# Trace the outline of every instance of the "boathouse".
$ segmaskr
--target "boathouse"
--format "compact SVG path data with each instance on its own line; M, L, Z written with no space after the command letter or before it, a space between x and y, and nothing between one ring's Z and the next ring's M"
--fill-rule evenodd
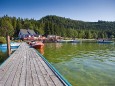
M34 37L38 35L33 31L35 30L25 29L20 29L20 31L18 35L19 38L23 39L29 37Z

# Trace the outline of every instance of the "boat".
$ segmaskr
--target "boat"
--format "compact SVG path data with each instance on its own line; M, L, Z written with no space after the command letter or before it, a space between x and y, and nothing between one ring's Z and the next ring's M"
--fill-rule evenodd
M11 44L10 49L11 47L11 51L13 51L17 49L20 45L20 43L13 42L9 43ZM0 44L0 51L5 52L7 51L7 44Z
M11 42L10 45L11 48L18 48L20 44L21 43ZM0 47L5 48L7 48L7 44L1 44Z
M44 48L44 44L40 41L34 41L36 42L32 42L30 45L36 49L40 49Z
M96 42L101 43L113 43L113 41L105 40L99 40Z
M72 40L71 43L80 43L80 41L78 40Z

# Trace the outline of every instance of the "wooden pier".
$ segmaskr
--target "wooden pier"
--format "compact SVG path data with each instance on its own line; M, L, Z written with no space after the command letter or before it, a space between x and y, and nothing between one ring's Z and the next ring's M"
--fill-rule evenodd
M45 62L41 57L35 50L25 43L21 43L21 44L17 50L0 66L0 86L71 86L69 85L64 84L64 82L60 80L57 76Z

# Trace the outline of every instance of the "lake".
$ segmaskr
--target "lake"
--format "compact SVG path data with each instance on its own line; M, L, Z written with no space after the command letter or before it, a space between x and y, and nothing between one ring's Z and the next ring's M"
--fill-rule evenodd
M60 73L74 86L115 86L115 44L107 44L89 43L54 43L46 43L45 46L44 52L44 56Z
M7 46L2 46L2 45L1 43L0 45L0 65L8 58L7 53ZM15 47L14 45L12 48L11 46L11 51L14 52L18 47L17 46ZM2 44L4 45L5 45L7 44Z

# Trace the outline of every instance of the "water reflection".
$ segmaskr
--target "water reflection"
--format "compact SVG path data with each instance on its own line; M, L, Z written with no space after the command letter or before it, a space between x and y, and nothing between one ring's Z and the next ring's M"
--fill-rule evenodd
M63 43L45 43L45 46L48 48L53 48L57 49L62 47L63 45Z
M37 50L41 53L40 54L44 55L44 47L43 47L39 49L35 49Z
M57 49L62 47L62 43L55 43L54 47L55 45L55 49L56 47Z

